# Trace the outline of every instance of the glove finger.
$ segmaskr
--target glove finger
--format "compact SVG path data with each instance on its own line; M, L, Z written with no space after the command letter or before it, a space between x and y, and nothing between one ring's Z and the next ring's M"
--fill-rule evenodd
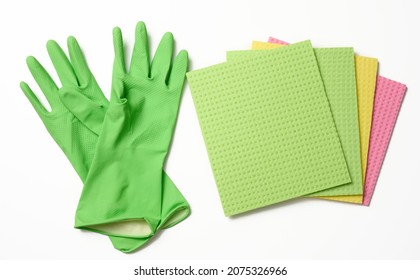
M63 87L59 93L60 98L63 103L72 114L80 121L93 132L97 135L100 133L105 116L106 108L102 105L98 103L91 100L85 95L76 87Z
M129 74L138 77L149 77L150 70L149 47L147 31L146 27L144 22L140 22L136 25L135 36L135 42L132 56L131 60Z
M117 27L115 27L113 31L113 35L114 53L114 65L113 69L114 73L115 74L119 76L125 74L126 72L125 64L124 49L122 36L121 29Z
M20 86L23 92L30 102L35 110L41 118L42 119L48 113L44 106L41 103L32 90L27 83L21 81Z
M78 80L81 87L89 85L94 89L88 92L93 96L90 96L92 99L105 104L109 102L108 101L101 90L88 66L88 65L81 49L75 37L71 36L67 40L69 50L70 60L72 64Z
M76 75L80 85L85 85L88 83L92 76L92 74L86 62L85 58L77 41L75 37L71 36L69 36L67 42L69 53L71 64Z
M47 42L47 49L48 53L61 82L63 86L75 85L79 85L76 75L72 66L67 56L59 45L55 41L51 40Z
M168 86L172 89L174 90L178 90L182 89L185 80L185 76L188 69L188 64L189 60L188 56L188 52L184 50L183 50L178 53L178 54L175 59L175 61L172 67L169 78L168 82Z
M58 94L58 88L53 80L42 65L33 57L29 56L26 61L29 69L32 75L43 93L47 99L50 106L53 111L54 106L61 104Z
M121 99L125 98L124 95L124 87L122 82L121 77L126 74L124 51L121 29L116 26L113 31L114 56L115 56L114 60L113 71L113 78L111 94L111 98L110 102L121 102Z
M162 77L166 80L171 63L173 53L174 41L172 33L167 32L162 38L157 49L152 62L151 67L151 77Z

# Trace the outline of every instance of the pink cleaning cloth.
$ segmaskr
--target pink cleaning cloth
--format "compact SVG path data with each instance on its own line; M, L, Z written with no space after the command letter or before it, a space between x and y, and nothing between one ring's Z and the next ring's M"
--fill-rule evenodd
M368 156L363 202L364 205L369 205L374 191L385 156L400 109L407 88L404 84L379 76L377 78L373 112L372 123L369 146Z
M269 37L268 42L271 43L283 45L287 45L290 44L286 42L275 38L273 37Z
M363 198L363 205L367 206L370 204L381 169L387 150L391 138L407 87L403 84L378 75L376 83L375 95L371 129L366 173ZM290 44L286 42L269 36L268 42L271 43L285 45Z

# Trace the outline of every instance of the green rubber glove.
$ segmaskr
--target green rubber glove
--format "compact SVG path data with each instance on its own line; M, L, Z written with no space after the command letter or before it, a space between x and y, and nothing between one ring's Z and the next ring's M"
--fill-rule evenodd
M115 55L111 99L97 144L95 154L81 196L76 214L75 227L93 231L112 236L138 238L153 236L161 223L162 197L162 169L168 151L177 117L179 104L188 64L188 56L186 51L181 51L172 64L173 38L171 33L166 33L159 44L151 66L149 62L147 33L144 23L140 22L136 29L136 39L129 73L125 69L122 35L119 28L114 28L114 45Z
M52 108L51 112L46 111L27 84L22 82L21 87L44 123L47 129L64 152L83 181L86 177L93 157L96 144L108 103L90 71L77 42L73 37L69 37L68 45L71 63L61 49L55 42L51 41L47 45L49 53L63 86L60 91L48 74L35 58L29 57L27 61L29 68L37 82L47 98ZM162 219L161 228L166 228L172 226L186 218L189 213L189 205L167 175L163 172L163 186ZM146 243L150 238L138 239L111 237L114 247L124 252L130 252Z

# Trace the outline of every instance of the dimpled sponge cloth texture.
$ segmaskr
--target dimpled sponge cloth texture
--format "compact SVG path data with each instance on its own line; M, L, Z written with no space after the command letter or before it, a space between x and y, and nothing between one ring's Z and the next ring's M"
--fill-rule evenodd
M377 70L377 63L376 59L356 56L355 61L358 71L356 77L357 83L361 92L359 97L361 101L359 105L359 114L365 118L365 124L360 131L360 135L365 138L369 136L368 152L364 185L364 195L335 196L321 197L326 199L357 203L362 203L366 206L370 204L373 193L386 152L399 112L407 88L404 84L379 76L376 79L376 88L373 96L371 93L375 74ZM253 49L271 49L279 45L283 46L289 43L272 37L270 37L268 43L253 41ZM370 105L372 101L374 97L373 109ZM371 116L371 125L368 121ZM372 109L373 115L369 116ZM369 124L372 129L368 130ZM363 150L366 154L366 149Z
M357 96L356 89L354 54L353 48L314 48L315 53L328 99L343 149L349 170L352 182L338 187L311 194L311 196L346 195L363 194L362 172L360 154L360 142L358 133L353 133L359 131L358 122ZM281 45L262 42L254 41L252 45L253 51L235 51L227 53L228 61L256 58L263 54L269 49L282 47Z
M187 75L201 127L225 214L229 216L297 197L345 184L351 181L345 159L331 113L314 53L310 40L274 50L255 60L229 62L190 72Z
M364 182L366 171L370 135L372 120L372 116L376 79L378 68L378 60L374 58L355 55L355 59L358 101L359 119L360 138L361 146L362 171L363 181ZM278 39L271 37L269 39L269 43L283 45L287 45L288 43Z
M376 83L376 87L371 131L370 136L369 150L367 164L367 169L365 183L365 190L363 202L364 205L369 205L372 197L379 174L390 140L399 112L407 88L406 85L400 83L380 76L378 76Z
M356 76L357 86L358 104L359 126L359 131L362 168L362 174L363 184L365 184L365 178L369 146L369 142L372 122L372 115L374 104L375 86L377 77L378 61L376 58L366 57L355 55ZM344 196L327 196L322 198L326 199L353 203L362 204L363 200L363 195L348 195Z
M355 55L356 74L359 116L359 123L361 147L362 169L363 183L365 178L368 153L372 116L376 79L378 68L378 60L374 58ZM272 45L271 48L273 48L274 44L285 45L289 43L272 37L270 37L268 42ZM260 46L262 42L255 43Z
M367 155L367 148L368 142L365 141L367 136L369 139L374 94L374 90L372 88L376 80L377 60L373 58L355 56L356 78L358 101L359 129L359 135L360 139L364 139L364 142L360 144L361 159L366 161ZM353 203L362 204L363 200L363 195L331 195L329 196L321 196L318 198ZM253 43L253 48L255 47L269 49L275 48L276 45L284 46L290 44L286 42L270 36L268 42L265 46L262 41ZM364 178L366 162L362 163L362 180L364 184ZM363 124L359 124L362 120Z
M359 124L360 128L361 150L362 161L363 177L363 182L365 177L366 171L370 134L372 121L372 117L376 79L378 67L378 60L374 58L359 56L355 56L356 64L356 72L358 84L357 85L359 112Z

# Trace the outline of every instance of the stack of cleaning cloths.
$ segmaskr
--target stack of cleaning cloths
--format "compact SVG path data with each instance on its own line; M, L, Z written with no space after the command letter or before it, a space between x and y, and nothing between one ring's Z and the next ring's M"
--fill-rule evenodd
M305 196L369 205L406 89L405 85L377 75L378 59L355 55L353 48L313 48L310 40L290 45L282 40L270 38L268 43L253 41L252 50L227 52L227 62L190 72L187 75L225 215L230 216L283 201Z

